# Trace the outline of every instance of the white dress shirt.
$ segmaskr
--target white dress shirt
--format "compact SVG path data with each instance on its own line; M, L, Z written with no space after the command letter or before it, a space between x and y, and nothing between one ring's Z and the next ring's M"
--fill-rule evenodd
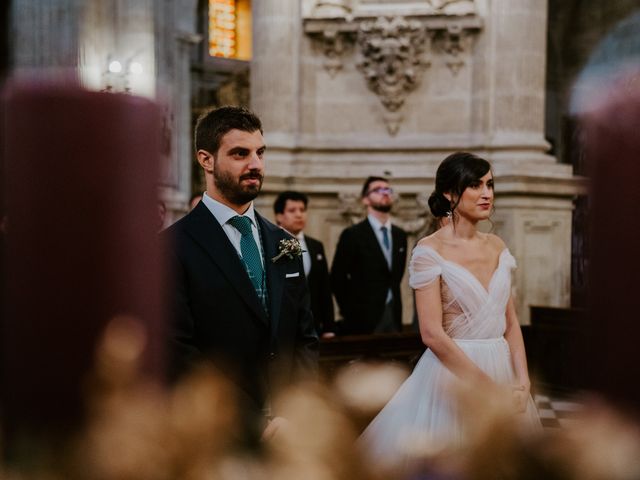
M221 226L240 257L242 257L240 245L241 237L241 233L235 227L227 222L232 218L239 215L238 213L229 207L213 199L205 192L202 198L203 202ZM241 215L249 218L251 222L252 233L255 241L261 253L261 261L264 268L264 253L257 224L255 217L254 207L252 202L246 211Z
M392 256L391 254L393 245L392 241L391 228L391 221L389 220L383 224L373 215L368 215L368 220L373 230L376 235L377 240L390 268L392 263ZM387 249L384 244L383 234L381 229L383 226L387 228L387 232L389 243L389 248Z
M294 236L298 239L303 251L302 256L304 272L306 277L308 278L310 272L311 266L311 256L307 245L305 239L303 232L298 233L300 234Z

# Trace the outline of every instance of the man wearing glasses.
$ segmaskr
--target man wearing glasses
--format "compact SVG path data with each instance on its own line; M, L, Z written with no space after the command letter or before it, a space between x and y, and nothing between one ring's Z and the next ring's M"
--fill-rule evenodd
M362 201L367 209L367 217L361 222L345 229L340 236L334 257L331 272L332 289L336 298L344 323L340 333L351 334L363 334L396 332L401 330L402 309L400 291L400 284L404 273L407 253L407 237L403 230L391 224L390 212L394 202L394 195L387 179L371 176L365 181L361 194Z

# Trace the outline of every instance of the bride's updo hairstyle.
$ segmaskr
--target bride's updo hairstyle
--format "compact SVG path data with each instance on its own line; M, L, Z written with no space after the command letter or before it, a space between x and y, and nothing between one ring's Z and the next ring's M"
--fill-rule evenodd
M437 218L446 217L453 214L460 200L462 193L472 184L477 182L490 171L491 167L489 162L469 152L457 152L450 155L443 160L437 169L435 181L435 189L429 198L428 203L432 214ZM455 199L455 203L450 202L444 195L446 191Z

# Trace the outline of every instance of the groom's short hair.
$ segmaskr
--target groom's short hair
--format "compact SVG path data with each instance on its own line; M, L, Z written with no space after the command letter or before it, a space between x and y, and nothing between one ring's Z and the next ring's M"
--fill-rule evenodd
M235 129L251 133L259 130L261 134L263 133L261 121L254 113L244 107L230 106L225 106L209 110L199 117L196 124L194 137L195 147L196 151L201 150L206 150L214 156L220 147L222 137L230 131Z

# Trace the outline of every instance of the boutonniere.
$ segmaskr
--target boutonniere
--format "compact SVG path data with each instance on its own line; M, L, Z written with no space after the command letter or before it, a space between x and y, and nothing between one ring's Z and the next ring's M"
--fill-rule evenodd
M276 256L271 259L274 263L284 256L286 256L290 259L294 259L294 257L300 257L303 252L300 242L296 239L282 239L279 243L278 248L279 252Z

